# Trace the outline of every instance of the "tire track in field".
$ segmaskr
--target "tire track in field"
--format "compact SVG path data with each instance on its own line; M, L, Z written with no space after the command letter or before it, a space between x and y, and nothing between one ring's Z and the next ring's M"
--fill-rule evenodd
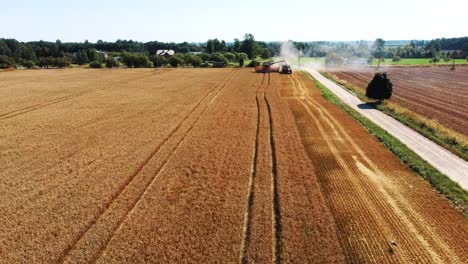
M122 224L124 220L138 203L144 195L149 187L153 184L154 180L175 151L185 138L209 106L220 93L233 76L234 69L216 85L210 90L205 95L190 111L177 126L173 128L170 132L142 162L124 184L111 198L98 213L96 217L81 231L79 235L63 252L57 262L59 263L70 262L77 262L68 256L73 252L77 250L76 254L81 255L78 249L79 245L92 230L100 227L95 227L105 216L111 210L113 205L118 207L119 198L128 192L137 191L142 191L135 201L122 201L125 202L131 202L130 207L118 221L118 225ZM195 118L194 122L190 124L188 129L185 133L182 138L172 150L168 157L163 162L156 171L149 182L143 186L143 190L132 189L132 184L154 157L167 145L170 140L180 129L187 121L200 107L204 101L208 101L208 103ZM97 256L103 251L103 247L100 247L97 255L92 256L92 261L95 261ZM105 241L105 247L117 230L117 227L112 229L112 237ZM211 94L215 94L210 101L209 99ZM83 260L83 262L90 262L89 258L88 260Z
M411 248L414 242L407 239L406 233L402 232L405 228L390 210L386 196L382 197L374 193L374 187L370 182L365 180L361 181L353 178L353 170L351 166L354 162L350 161L349 158L344 156L340 157L337 155L342 155L338 149L349 149L349 151L353 152L355 145L346 135L341 133L337 136L343 140L338 140L346 145L341 147L340 148L339 143L334 143L334 140L328 141L334 155L338 160L341 166L345 171L347 176L351 181L353 186L357 186L356 190L359 194L359 198L362 198L360 204L365 204L372 214L374 223L371 225L375 226L378 225L382 230L383 235L386 237L398 237L399 243L406 246L406 248ZM317 109L321 120L325 121L332 130L338 132L339 128L341 128L340 124L333 124L331 120L333 118L321 105L317 103L309 96L304 99L304 106L311 115L312 117L313 114L308 108L307 104ZM424 254L419 247L413 251L418 254L413 256L413 257L421 259ZM359 233L362 235L372 233L372 227L368 226L367 230L362 230L365 232ZM298 79L296 80L300 88L304 89ZM385 238L382 237L378 239L385 242ZM313 116L314 120L318 121L318 117ZM380 243L377 241L373 241L373 243ZM411 255L413 252L406 252ZM384 223L389 223L389 226L388 226ZM325 131L325 127L321 128ZM325 137L325 133L321 135ZM404 260L407 257L403 256ZM374 201L373 203L367 201ZM385 252L383 249L381 252Z
M240 256L240 263L259 262L271 261L275 263L281 263L282 249L281 236L282 232L281 217L281 212L279 200L277 174L277 160L273 127L273 120L270 105L265 95L265 91L266 85L264 76L261 83L257 88L255 97L257 109L257 127L251 175L249 182L246 210ZM271 242L262 239L269 234L267 230L271 230Z
M332 141L333 141L332 136L328 135L320 121L311 113L309 108L303 101L299 101L300 104L305 111L309 114L309 116L315 124L325 142L342 171L339 172L341 178L352 179L353 175L353 172L344 159L339 155L339 151ZM365 207L370 212L368 220L363 222L373 222L377 221L372 217L378 214L378 210L363 197L366 197L366 191L362 187L358 187L355 191L359 194L353 201L348 201L349 204L354 204L354 207L358 207L358 203ZM385 252L386 249L381 247L375 247L375 245L379 245L377 242L376 237L372 236L367 238L373 246L370 252ZM346 256L350 262L349 256L354 258L356 254L359 255L366 252L358 252L352 253L355 249L345 244L342 246L347 252ZM362 226L357 226L357 235L362 237L366 233L372 233L372 229L368 226L364 227ZM346 239L342 233L338 232L342 242ZM389 263L389 259L385 258L385 261L381 259L385 263ZM340 221L337 218L336 222L340 225ZM389 231L387 230L381 233L386 233ZM362 244L364 241L358 241ZM361 245L362 248L367 246ZM370 256L362 256L367 258ZM345 190L341 191L345 193Z
M338 130L339 132L359 155L371 168L370 170L354 156L352 156L360 172L368 176L371 181L375 183L375 189L381 193L389 208L388 213L388 218L394 218L395 223L400 224L395 229L399 231L403 230L407 228L409 233L411 233L420 244L425 248L427 252L423 252L421 248L415 248L415 252L419 250L419 255L429 254L434 261L438 262L442 261L441 256L432 250L432 245L439 249L439 252L443 252L452 257L456 262L460 262L457 256L444 241L437 239L437 235L430 226L422 226L417 219L424 219L413 207L407 200L400 190L394 186L385 183L385 178L390 177L385 171L381 170L375 162L367 156L365 152L344 128L336 118L332 115L321 105L310 96L306 98L310 105L319 109L322 115L325 114L324 118L334 130ZM406 239L407 234L403 232L399 232L399 236L403 238L407 243L409 249L413 243ZM301 89L305 91L304 84L296 77ZM398 200L393 197L399 197Z
M341 167L340 160L335 161L332 157L336 155L337 150L331 142L333 141L340 141L342 140L336 132L332 130L328 136L319 120L314 118L309 108L302 100L305 100L304 91L300 90L301 94L300 100L292 98L288 99L290 103L297 122L303 123L307 121L306 129L298 125L298 127L305 141L306 150L310 153L314 153L319 154L321 162L315 164L318 171L334 171L335 177L347 179L351 172L345 169L347 168L336 170ZM365 248L368 252L383 251L386 249L375 247L376 243L373 236L368 239L370 243L366 240L354 239L353 236L347 236L343 231L338 233L342 247L345 250L347 262L356 263L362 262L364 256L354 252L355 249L349 245L352 240L360 246L358 247ZM341 185L337 185L335 181L331 180L326 182L334 187L330 188L341 195L331 196L328 198L333 200L331 208L336 205L354 208L366 203L360 198L362 196L349 200L344 200L348 190L343 189ZM318 133L319 140L323 140L326 147L326 152L310 148L312 143L311 140L315 139L308 130L310 121L316 125ZM363 230L371 230L368 223L374 220L371 218L366 221L361 221L365 224L355 226L353 234L356 235L367 233ZM322 193L330 193L330 190L321 184ZM336 221L339 228L338 230L342 229L343 222L338 218ZM294 90L298 90L294 81L290 78ZM377 262L372 255L368 256L372 262ZM332 155L326 155L321 153L332 153ZM388 261L380 260L384 263L388 263ZM306 120L306 116L312 120ZM336 210L334 214L336 219ZM294 105L295 102L298 106ZM298 92L293 93L298 94Z
M104 252L109 244L115 236L121 229L126 219L131 216L136 207L138 206L142 199L156 180L158 175L163 171L167 163L172 157L175 153L178 148L189 134L201 117L209 107L216 99L224 89L232 77L232 74L215 94L215 95L203 109L199 114L186 132L174 148L172 148L171 152L168 157L157 170L153 173L153 177L151 181L145 188L134 204L132 204L131 208L123 218L119 222L118 227L113 230L112 236L108 239L103 247L101 247L99 253L93 258L91 262L95 263Z
M124 82L119 82L113 83L104 88L94 89L88 89L81 92L70 95L65 96L48 101L43 102L35 104L30 106L15 110L5 113L0 114L0 121L3 120L8 119L24 114L37 110L44 108L48 106L52 105L66 101L85 95L95 92L104 90L115 87L121 87L135 81L144 80L153 77L160 74L155 74L147 76L129 80Z
M324 141L328 149L336 160L340 170L335 172L339 174L339 178L350 180L353 181L354 174L345 159L339 155L339 147L336 142L340 142L343 140L336 135L336 131L332 131L332 133L327 133L326 129L320 120L310 110L303 97L303 100L297 100L303 110L307 115L315 124L321 137ZM343 238L340 239L343 244L343 249L347 250L346 257L349 262L363 262L363 257L366 259L373 259L373 255L362 255L363 253L370 252L384 252L387 250L380 245L379 245L376 239L382 240L382 233L388 234L388 230L384 230L384 232L377 233L363 241L359 239L353 242L360 244L360 248L368 248L368 251L360 252L361 251L354 252L356 249L347 245L352 237L347 238L343 233L339 232L338 235ZM353 234L361 237L365 234L373 233L372 228L368 223L377 223L374 217L378 211L373 204L369 202L369 199L365 199L366 195L366 191L359 185L357 185L356 191L360 194L353 199L348 201L341 201L340 204L346 204L354 208L358 208L360 204L369 211L369 215L368 219L360 219L360 222L365 223L365 226L357 225ZM340 193L347 193L346 189L343 189L338 185L333 182L334 188L338 189ZM389 263L391 260L386 257L380 260L381 263ZM341 225L339 219L336 219L339 227ZM295 81L293 83L293 87L297 89ZM367 243L367 240L372 243Z
M271 174L272 178L272 195L273 217L273 238L274 246L273 251L274 263L281 263L282 251L282 245L281 241L282 235L281 209L280 207L278 187L277 159L276 153L275 142L273 134L274 134L273 122L270 104L264 93L263 92L263 97L265 101L269 118L269 135L271 152L271 162L272 170Z
M257 95L255 96L257 112L256 135L253 150L252 164L250 176L249 180L249 184L247 198L247 205L244 220L243 236L240 253L240 263L248 263L247 253L250 246L250 241L252 221L252 217L253 205L255 197L255 191L254 193L256 179L257 169L258 152L259 144L260 122L260 108L259 101ZM264 81L257 88L255 94L256 94L262 85Z
M321 105L309 96L304 100L309 103L311 107L318 109L320 115L329 125L334 130L338 130L340 134L350 144L352 148L372 169L371 171L354 156L353 159L361 173L365 174L371 181L365 181L361 184L372 193L372 189L376 189L383 197L372 195L371 199L378 201L379 207L386 219L392 219L390 226L399 238L401 244L406 248L412 248L415 242L424 247L422 248L418 246L413 248L412 252L405 252L411 256L415 252L411 259L418 258L426 258L430 256L431 261L442 262L441 255L432 250L432 246L436 246L439 252L444 252L445 259L451 259L456 261L460 261L456 255L444 241L440 240L432 228L420 225L417 220L422 218L412 207L401 193L390 185L380 182L385 180L386 174L370 159L350 136L338 121ZM302 82L296 77L295 79L301 88L305 93L305 89ZM414 236L414 240L408 238L408 232ZM393 196L401 197L397 200L394 199ZM349 164L354 161L348 161ZM372 181L375 185L371 184Z

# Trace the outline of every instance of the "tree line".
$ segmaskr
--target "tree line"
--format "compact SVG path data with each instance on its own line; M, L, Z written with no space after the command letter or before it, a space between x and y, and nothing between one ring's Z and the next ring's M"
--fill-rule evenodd
M269 42L257 41L252 34L245 34L244 39L236 39L229 43L223 40L211 39L204 43L169 43L154 41L144 43L130 40L118 40L114 42L105 42L100 40L95 43L86 41L81 43L75 42L64 43L59 40L52 42L43 41L21 42L14 39L0 39L0 68L11 68L19 65L27 68L40 67L46 68L53 67L61 68L67 67L71 64L86 65L93 67L114 67L122 65L129 67L153 67L170 66L174 67L188 65L196 67L203 66L205 61L223 62L227 65L234 63L243 65L244 61L251 60L250 67L258 64L257 58L267 59L280 54L282 42ZM396 47L384 47L380 50L376 48L375 41L372 47L367 41L349 42L328 42L324 41L308 42L292 42L296 50L300 50L304 56L317 57L326 57L327 63L338 64L354 58L391 58L395 60L402 58L429 58L435 61L450 58L466 58L468 54L468 37L461 38L439 39L428 41L413 41L409 44ZM156 51L162 49L173 49L177 54L171 58L156 56ZM449 54L441 52L444 50L455 50ZM107 56L103 56L102 50Z
M232 43L227 43L223 40L210 39L205 43L168 43L153 41L144 43L130 40L118 40L114 42L105 42L100 40L95 43L86 42L82 43L62 43L59 39L55 42L38 41L30 42L20 42L14 39L0 39L0 68L6 68L15 67L19 65L27 68L38 67L48 68L53 67L61 68L67 67L71 64L85 65L89 64L90 67L115 67L122 64L128 67L157 67L169 65L173 67L188 65L199 67L206 61L222 62L226 64L233 63L242 63L246 60L260 57L264 59L271 59L275 47L264 42L256 41L252 34L245 34L243 41L237 39ZM176 55L169 58L155 55L157 50L170 49L175 51Z
M371 46L365 41L361 41L354 43L337 43L331 46L326 54L326 64L333 65L339 65L357 59L367 58L367 63L371 64L376 58L379 63L385 59L392 59L393 62L397 62L404 58L427 58L431 62L435 63L443 60L448 62L453 59L468 59L468 37L444 39L436 39L429 41L410 41L410 43L394 47L385 45L386 41L378 37Z

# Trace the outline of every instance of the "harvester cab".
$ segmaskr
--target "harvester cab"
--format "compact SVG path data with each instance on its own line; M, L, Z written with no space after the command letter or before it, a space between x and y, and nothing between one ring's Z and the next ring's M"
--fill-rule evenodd
M285 64L283 66L282 64L279 70L280 73L283 74L292 74L292 70L290 66L291 65Z

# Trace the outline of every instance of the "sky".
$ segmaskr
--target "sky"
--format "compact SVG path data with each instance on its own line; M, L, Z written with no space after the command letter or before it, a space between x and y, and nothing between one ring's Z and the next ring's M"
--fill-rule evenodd
M154 40L169 42L204 42L208 39L217 38L230 42L237 38L242 39L245 33L252 33L258 41L281 41L285 40L306 41L326 40L330 41L373 40L378 37L388 40L430 39L468 36L468 20L464 14L468 7L468 0L393 0L389 1L361 0L286 0L282 1L276 0L230 0L202 0L192 1L172 0L168 1L152 0L83 0L79 1L59 0L0 0L1 11L0 38L14 38L20 41L44 40L53 41L59 39L63 42L80 41L114 41L118 39L130 39L144 42Z

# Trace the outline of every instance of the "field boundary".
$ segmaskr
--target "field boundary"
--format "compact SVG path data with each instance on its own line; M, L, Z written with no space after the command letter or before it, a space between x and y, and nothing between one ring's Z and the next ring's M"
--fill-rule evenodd
M468 192L463 189L459 184L453 181L448 177L440 172L419 156L396 138L364 116L345 104L334 94L326 87L318 81L309 73L304 71L304 72L321 92L322 96L329 101L342 109L350 115L354 119L360 123L373 135L389 150L409 168L425 179L440 193L453 202L454 207L461 211L465 217L468 217L468 212L467 208L468 202Z
M408 109L395 103L389 102L384 102L384 103L376 106L377 109L390 116L421 134L422 135L466 161L468 161L468 143L464 136L453 130L439 123L414 112L414 111ZM335 82L356 96L361 100L365 102L367 98L364 93L364 89L358 86L352 85L330 73L322 71L320 73L327 78Z

